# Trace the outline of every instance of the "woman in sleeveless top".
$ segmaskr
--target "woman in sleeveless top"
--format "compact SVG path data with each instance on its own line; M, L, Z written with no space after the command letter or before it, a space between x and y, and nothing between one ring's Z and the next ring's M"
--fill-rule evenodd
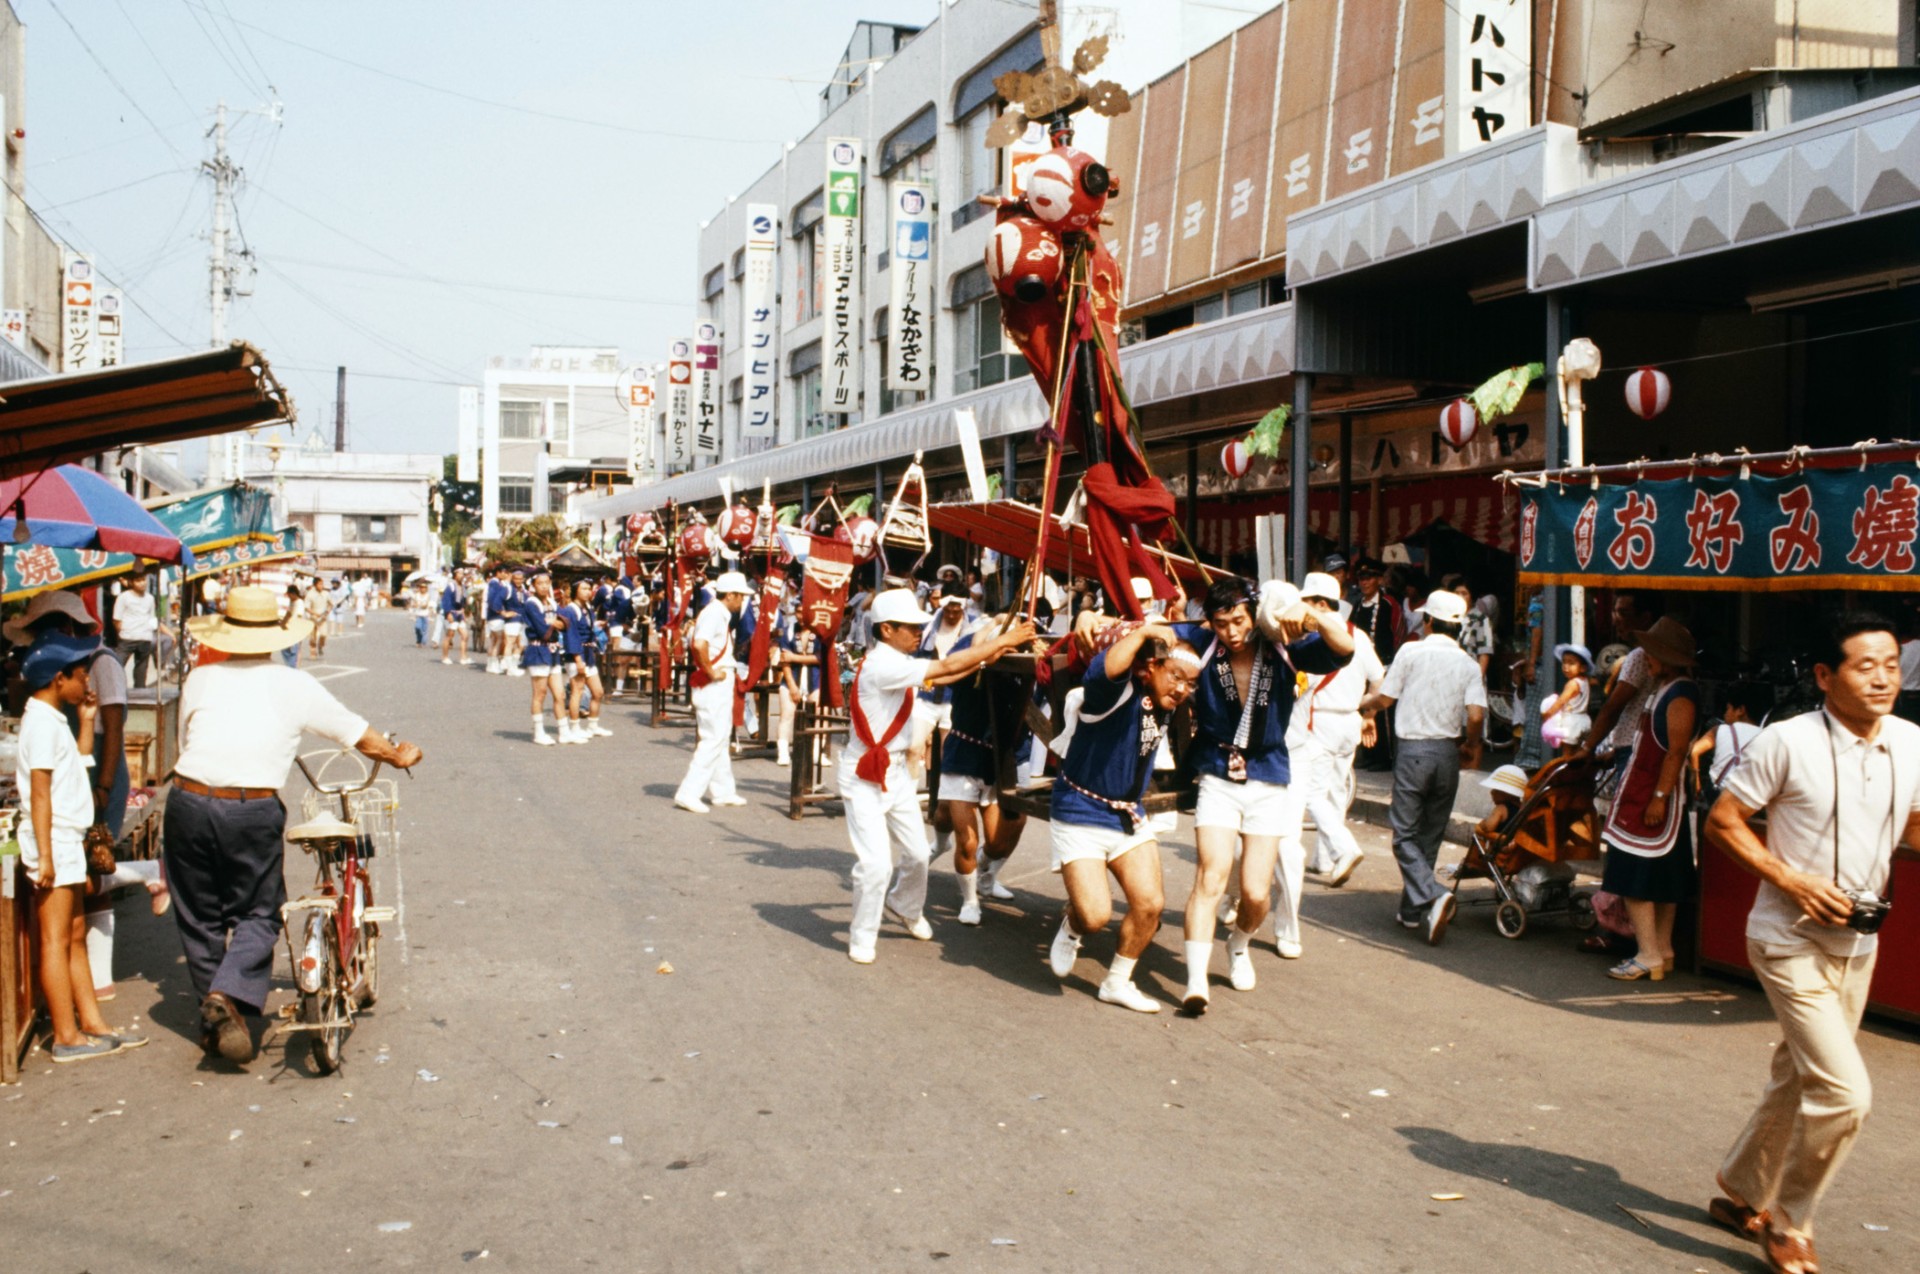
M1663 979L1673 964L1672 932L1677 908L1691 890L1694 872L1692 848L1683 835L1684 794L1678 789L1697 717L1698 689L1686 674L1696 661L1693 635L1679 622L1664 617L1638 637L1655 682L1624 773L1602 834L1607 850L1603 889L1623 898L1638 942L1638 954L1608 970L1618 980Z

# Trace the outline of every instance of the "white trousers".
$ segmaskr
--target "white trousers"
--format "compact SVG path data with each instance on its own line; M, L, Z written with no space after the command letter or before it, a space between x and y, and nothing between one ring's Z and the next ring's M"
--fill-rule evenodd
M854 905L849 944L853 950L873 950L886 906L909 919L921 916L926 899L930 850L914 785L903 765L896 762L888 772L886 790L856 776L851 765L843 767L840 787L850 839L857 860L853 871Z
M732 799L736 794L729 747L732 727L733 699L733 681L729 678L713 682L692 691L690 697L697 727L697 743L685 777L676 794L676 800L687 801L703 800L710 794L715 799Z
M1300 798L1300 813L1312 817L1318 829L1318 841L1310 862L1316 870L1324 871L1360 850L1357 841L1347 825L1347 797L1354 753L1333 753L1310 736L1298 748L1290 750L1294 787Z

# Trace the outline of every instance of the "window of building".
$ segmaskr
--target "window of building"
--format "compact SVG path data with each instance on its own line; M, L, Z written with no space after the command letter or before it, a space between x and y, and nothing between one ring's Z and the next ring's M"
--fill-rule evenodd
M1195 302L1193 308L1193 321L1196 325L1210 323L1225 317L1227 312L1226 295L1222 293L1202 298Z
M563 400L556 400L551 403L553 426L553 437L557 440L570 440L570 402Z
M500 438L504 440L538 440L541 435L543 404L537 401L502 401L499 406Z
M1232 316L1263 308L1266 303L1265 294L1266 290L1264 280L1231 289L1227 295L1227 312Z
M988 150L985 145L986 132L1004 105L992 84L997 77L1010 70L1033 71L1045 60L1037 27L963 78L955 94L953 114L957 126L961 173L959 197L952 211L952 227L957 229L986 212L975 196L993 192L1000 185L1003 150Z
M385 515L343 515L341 521L341 534L343 543L373 544L394 543L399 539L399 518Z
M811 437L828 431L828 420L823 411L822 379L820 370L817 366L795 378L796 409L801 423L803 437Z
M725 276L725 266L717 265L707 272L703 282L703 298L710 300L719 295L724 290Z
M531 514L533 505L533 489L531 481L503 481L498 485L499 506L500 512L510 514Z
M822 306L821 286L824 273L824 238L820 232L824 208L823 191L816 191L793 210L790 221L794 238L793 310L795 324L807 321L819 314Z
M1144 316L1142 324L1144 338L1150 340L1192 326L1195 321L1195 307L1191 305L1182 305Z
M956 311L955 391L961 393L1002 383L1028 373L1028 363L1015 350L1003 327L998 296L992 293Z
M745 250L743 246L734 252L731 260L730 277L736 280L744 278Z
M567 501L570 494L570 488L563 484L549 484L549 509L555 513L564 514L567 507Z
M880 169L886 179L919 179L931 177L933 149L938 129L937 111L934 105L928 104L925 108L887 137L880 146Z

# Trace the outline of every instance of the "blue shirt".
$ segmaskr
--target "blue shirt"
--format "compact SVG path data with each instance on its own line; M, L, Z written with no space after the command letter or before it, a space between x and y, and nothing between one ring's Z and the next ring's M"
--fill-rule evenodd
M1248 780L1285 785L1290 782L1290 760L1285 741L1296 691L1295 671L1313 675L1333 672L1345 666L1350 657L1336 656L1314 632L1282 649L1255 633L1252 638L1257 663L1248 689L1256 690L1262 677L1259 663L1265 660L1266 693L1257 696L1243 757ZM1195 774L1228 777L1228 758L1241 721L1242 705L1234 680L1229 655L1206 624L1190 623L1173 626L1180 637L1202 652L1203 667L1195 677L1192 703L1196 732L1190 757Z
M457 582L449 582L442 591L439 601L439 609L442 614L448 616L460 613L463 609L465 599L463 590Z
M513 592L510 585L506 580L492 579L487 582L485 593L484 608L484 617L489 620L502 617Z
M821 654L821 647L817 637L809 649L802 651L800 636L802 630L795 622L792 616L782 614L777 622L773 634L773 639L784 650L795 655L805 655L818 659ZM817 662L813 664L791 664L795 681L803 694L819 690L821 669Z
M508 612L508 618L519 618L525 626L525 638L529 645L548 646L550 626L549 612L533 594L529 592L518 597Z
M1144 808L1139 805L1151 781L1153 762L1162 736L1160 714L1148 708L1145 694L1130 673L1118 681L1107 678L1104 655L1094 658L1083 683L1085 691L1078 722L1051 794L1050 815L1052 821L1119 831L1128 830L1120 812L1080 791L1134 804L1136 818L1144 818Z
M556 613L566 621L566 628L558 634L559 649L568 657L577 658L581 656L591 637L591 620L585 610L577 604L569 604L558 608Z
M951 707L951 727L947 733L942 752L941 773L970 777L992 782L998 778L993 750L993 708L990 699L990 678L972 675L944 689L948 692L946 698ZM956 654L972 646L973 634L969 633L956 642L949 653Z

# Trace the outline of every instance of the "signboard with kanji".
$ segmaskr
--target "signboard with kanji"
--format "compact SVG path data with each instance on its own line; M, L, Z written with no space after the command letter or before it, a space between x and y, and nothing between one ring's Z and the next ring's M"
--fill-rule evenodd
M862 381L860 350L861 276L860 256L862 140L838 137L826 139L825 207L824 228L825 275L828 291L822 367L822 410L827 414L849 415L858 412Z
M696 455L717 456L721 454L719 344L718 328L714 323L703 322L696 325L694 345L693 434L693 449Z
M931 257L933 210L930 186L922 182L894 181L889 186L893 217L890 251L889 329L884 384L889 390L927 392L931 386L932 364L931 335L933 268Z
M693 345L689 340L676 340L670 343L667 380L666 424L667 470L670 475L684 472L690 467L692 459L693 367Z
M1444 149L1449 155L1511 136L1531 127L1532 51L1531 0L1463 0L1448 6L1447 59L1444 104Z
M1519 575L1525 583L1617 586L1624 578L1650 587L1687 590L1776 591L1825 588L1920 592L1920 573L1916 573L1916 539L1920 534L1920 488L1911 462L1744 478L1730 477L1645 481L1629 486L1552 485L1542 490L1521 489Z
M777 351L774 344L777 325L775 284L777 207L765 204L749 204L746 209L747 229L741 293L744 369L739 427L744 452L772 446L776 438Z

